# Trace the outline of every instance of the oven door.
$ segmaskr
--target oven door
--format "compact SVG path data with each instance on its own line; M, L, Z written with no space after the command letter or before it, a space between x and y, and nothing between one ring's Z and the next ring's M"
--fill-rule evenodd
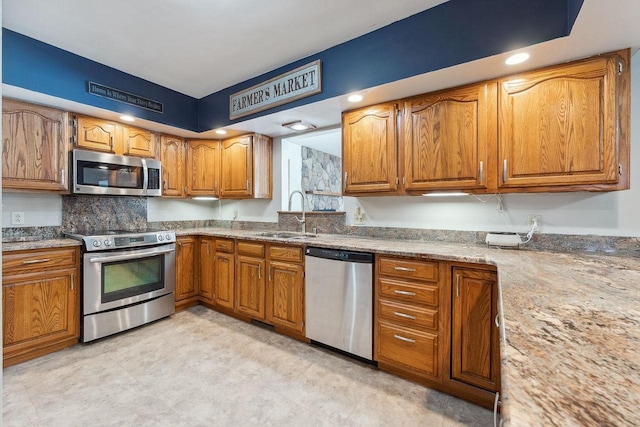
M139 249L96 253L85 253L83 257L83 314L86 315L138 303L174 292L175 288L175 243L164 245Z

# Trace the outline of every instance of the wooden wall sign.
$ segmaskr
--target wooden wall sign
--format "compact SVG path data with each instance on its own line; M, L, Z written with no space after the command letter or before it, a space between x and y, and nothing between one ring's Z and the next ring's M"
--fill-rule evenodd
M229 106L229 118L232 120L316 94L322 92L321 61L318 60L293 70L262 83L230 95Z
M160 102L146 98L120 90L89 81L87 91L91 94L131 105L153 111L159 113L163 114L163 104Z

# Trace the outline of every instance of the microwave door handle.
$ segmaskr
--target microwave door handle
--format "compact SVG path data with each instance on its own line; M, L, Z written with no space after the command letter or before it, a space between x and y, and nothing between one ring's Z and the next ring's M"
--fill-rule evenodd
M148 168L146 160L147 159L141 158L141 160L143 171L143 194L147 194L148 184Z
M159 255L175 251L175 248L153 251L140 253L120 255L106 256L102 257L90 258L89 261L91 263L100 263L116 261L129 260L138 258L142 258L152 256Z

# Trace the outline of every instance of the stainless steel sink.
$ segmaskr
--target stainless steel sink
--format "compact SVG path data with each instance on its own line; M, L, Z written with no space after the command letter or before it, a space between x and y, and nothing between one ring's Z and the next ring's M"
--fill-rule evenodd
M301 240L303 239L317 237L316 235L312 234L304 234L292 232L264 232L257 235L263 237L277 238L291 240Z

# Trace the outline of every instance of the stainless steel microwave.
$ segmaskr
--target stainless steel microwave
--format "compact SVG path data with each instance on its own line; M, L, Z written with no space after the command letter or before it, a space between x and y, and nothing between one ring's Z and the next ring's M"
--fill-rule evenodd
M73 179L73 193L78 194L109 195L142 196L161 196L161 161L131 156L121 156L112 154L75 149L72 153Z

